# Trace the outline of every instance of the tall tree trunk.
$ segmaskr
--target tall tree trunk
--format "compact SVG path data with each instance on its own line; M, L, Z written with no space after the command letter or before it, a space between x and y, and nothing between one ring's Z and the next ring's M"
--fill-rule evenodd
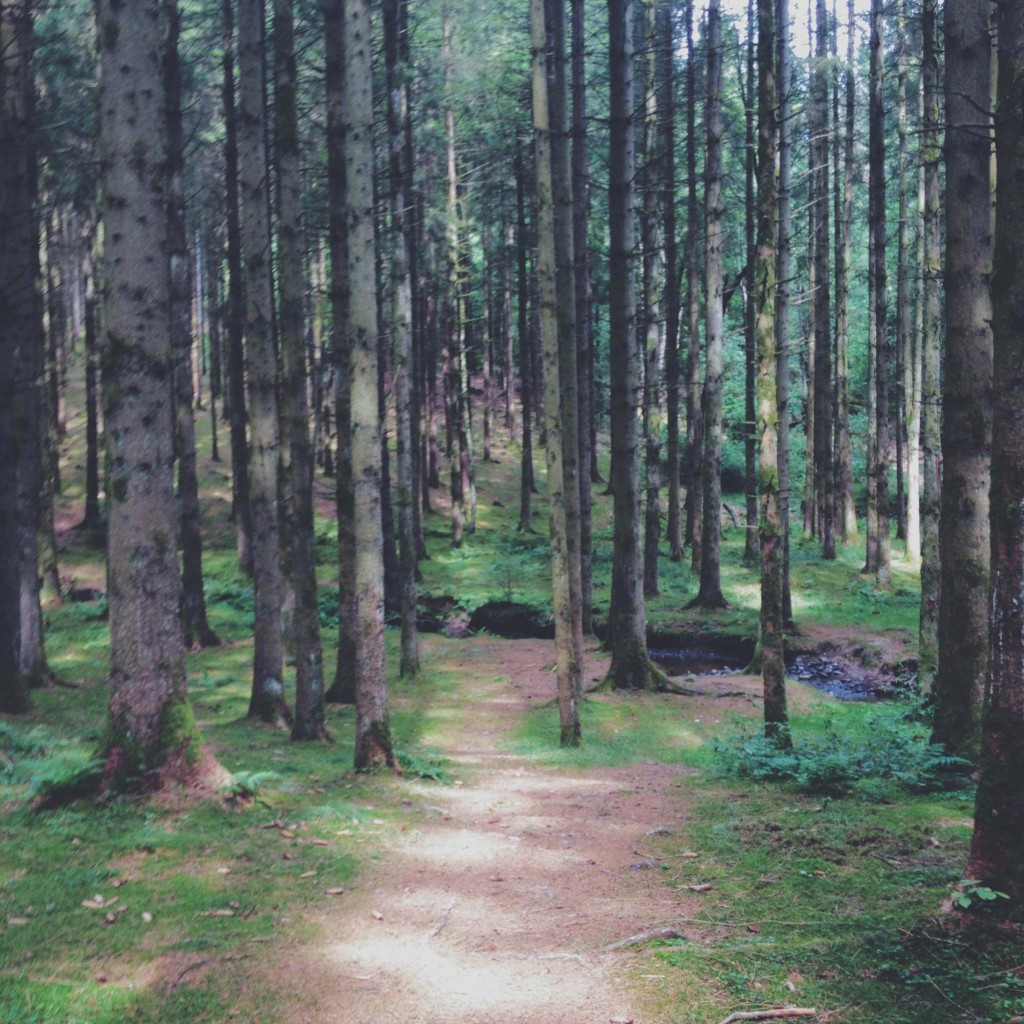
M755 81L755 56L756 40L754 0L747 0L746 70L744 171L745 193L745 240L744 337L745 374L744 431L745 491L745 525L743 563L749 566L758 565L760 558L757 525L759 513L757 480L759 458L757 433L757 349L756 328L757 304L754 286L754 274L757 258L755 192L756 127L755 120L759 98Z
M886 219L885 122L883 90L884 60L882 0L872 0L870 47L871 59L869 129L869 224L873 244L870 284L874 297L875 347L875 416L877 435L877 456L870 472L874 475L877 512L877 564L874 569L878 587L889 588L892 582L891 571L889 480L889 463L892 435L889 412L889 384L892 350L887 323Z
M520 508L518 530L522 532L532 532L532 495L534 488L532 432L533 428L533 414L531 381L533 373L529 323L529 295L527 271L527 254L528 248L525 197L525 170L523 166L521 147L516 146L518 304L518 324L521 398L522 406L522 445L520 487Z
M560 379L564 368L560 360L559 285L566 283L557 266L558 245L556 235L558 229L554 195L551 109L562 102L550 95L545 0L531 0L532 90L537 187L538 249L537 275L540 299L540 321L544 367L544 412L547 431L547 473L551 547L552 593L554 614L561 744L568 747L580 744L579 702L582 686L582 635L579 606L573 608L573 599L579 600L578 577L575 595L568 533L569 477L565 470L566 449L577 442L563 435L564 393ZM553 57L556 64L562 56L556 43ZM551 78L564 84L564 67L562 77L555 71ZM553 19L561 19L562 11L552 11Z
M977 754L987 652L993 687L1005 687L1010 664L1001 652L1013 569L1008 566L1018 526L1008 521L1010 496L1007 457L1019 458L1016 396L1007 392L1011 381L1019 379L1018 337L1008 319L1019 306L1020 236L1019 203L1005 183L1014 181L1020 166L1020 141L1012 111L1019 108L1020 56L1003 34L1019 27L1019 15L1010 4L999 7L1000 104L997 114L997 203L996 256L993 262L990 222L990 153L988 133L978 129L979 112L988 109L991 56L989 5L978 0L949 0L946 12L946 337L942 427L942 487L936 551L934 517L938 514L937 417L938 373L937 361L940 213L938 185L937 96L926 113L932 143L926 164L926 228L925 375L921 397L925 408L922 603L933 619L938 604L938 667L934 688L935 710L933 740L969 757ZM992 421L994 323L1001 327L995 373L996 428ZM924 64L934 94L935 57ZM989 602L990 556L992 570L992 606ZM1008 709L1000 695L992 704ZM989 630L989 607L995 617Z
M169 269L167 259L167 170L163 84L160 79L161 0L144 0L128 5L101 0L97 14L104 29L100 46L100 126L104 168L103 378L110 493L108 561L111 650L109 713L104 749L106 782L112 786L149 789L194 779L199 763L198 735L188 699L176 545L177 526L173 484L173 424L168 373L172 360Z
M570 0L572 48L571 84L572 100L572 170L575 327L576 332L578 409L577 432L579 449L578 472L580 504L580 560L582 628L587 635L593 632L592 531L592 464L596 464L593 437L595 422L593 293L588 234L590 211L590 191L587 129L585 39L585 6L583 0Z
M783 531L782 554L783 570L783 619L787 624L793 621L789 565L790 523L790 469L789 414L790 374L789 356L790 340L791 251L792 216L791 209L791 138L790 115L791 86L790 27L788 0L777 0L778 63L778 158L779 162L778 209L776 339L778 427L779 510Z
M385 669L383 552L381 505L381 462L379 408L377 399L378 343L373 178L373 112L372 37L369 0L344 0L344 141L350 299L348 326L352 342L351 381L352 475L354 481L356 558L356 710L355 769L366 772L383 763L395 770L387 703L387 681Z
M182 618L186 646L212 647L220 644L208 622L203 585L202 542L193 407L192 340L190 318L189 258L186 229L183 185L184 163L184 137L182 119L182 82L179 56L180 18L176 0L164 0L165 40L162 67L167 108L168 180L168 243L170 250L170 289L175 428L174 435L178 474L178 494L180 505L180 527L179 542L182 553Z
M700 231L697 188L696 79L696 56L693 37L694 0L686 0L687 63L686 76L687 131L687 296L686 426L688 455L685 542L691 545L691 566L694 572L700 572L702 539L703 493L701 474L701 459L703 450L704 418L701 398L700 293Z
M819 181L815 164L818 158L816 106L818 95L815 89L815 56L814 7L809 1L807 10L808 68L808 79L812 84L808 94L807 113L809 134L808 149L807 260L807 310L804 317L805 345L804 403L805 449L805 461L803 511L803 524L805 535L812 537L818 537L818 511L815 448L817 407L814 392L817 342L816 321L818 281L818 261L816 257L817 234L815 222L819 211L817 196Z
M814 452L815 500L819 511L818 530L824 560L836 557L834 521L833 406L830 245L829 118L829 80L830 74L828 17L825 0L817 0L815 57L812 76L813 118L811 129L814 172L815 289L812 296L815 343L814 376Z
M98 326L98 302L90 279L85 302L84 317L85 394L86 402L86 448L85 509L82 525L91 543L99 543L103 538L105 529L99 496L100 482L99 459L99 427L98 404L99 377Z
M282 381L280 412L285 502L283 510L288 539L288 581L294 595L292 630L295 648L295 714L291 737L296 740L326 739L323 654L320 634L313 504L314 451L309 432L308 376L303 303L304 275L301 223L301 176L296 101L297 81L292 0L274 0L274 66L275 100L274 140L278 172L278 227L279 345Z
M760 439L758 483L759 501L759 541L761 561L761 600L760 629L765 731L766 737L787 746L789 739L785 686L783 572L784 529L781 514L778 456L778 419L776 332L776 257L778 201L776 172L777 118L775 0L758 0L758 114L757 251L752 286L756 299L757 387L757 432Z
M664 289L664 263L660 236L660 181L659 122L662 114L659 108L656 71L658 42L655 4L650 0L645 4L644 15L643 141L644 155L639 180L641 194L640 227L642 257L643 313L639 334L644 360L643 421L645 440L644 470L645 474L643 565L644 597L652 597L658 594L658 559L661 530L661 437L663 426L663 405L661 397L661 375L664 321L661 300Z
M218 428L218 400L222 400L223 388L222 349L221 336L222 315L219 264L219 246L211 229L204 236L205 254L204 265L206 269L204 283L209 316L208 321L210 365L210 410L211 462L220 463Z
M328 169L331 330L331 348L334 360L337 438L336 495L338 529L339 633L335 678L324 699L330 702L354 704L356 700L356 650L357 636L355 509L352 455L351 382L351 334L349 330L350 282L348 274L348 253L346 161L344 140L345 64L345 44L346 22L342 0L324 0L325 58ZM374 378L372 393L376 399L377 387Z
M907 411L912 391L911 380L913 365L909 277L910 261L908 206L907 90L906 0L900 0L897 9L897 175L897 271L896 294L896 343L897 399L895 406L895 429L897 484L896 502L897 538L907 541L907 447Z
M855 82L855 46L856 26L853 0L849 0L847 7L847 43L844 102L843 177L840 215L837 220L836 269L836 418L835 426L836 446L836 479L835 488L836 516L840 541L848 545L857 537L858 529L853 493L852 449L850 431L849 362L849 300L852 247L853 187L857 167L854 148Z
M0 711L18 713L30 710L29 688L44 681L45 667L39 599L39 575L36 542L42 469L42 394L45 337L37 282L39 274L38 222L36 217L37 183L34 132L33 33L31 4L25 0L0 9L0 214L5 227L0 239L0 358L0 486L0 520L3 594L0 598Z
M640 525L640 440L637 414L640 400L641 370L635 332L636 302L633 274L635 243L634 191L635 155L632 117L634 108L632 18L632 0L609 0L610 138L609 184L609 346L611 389L612 486L614 507L612 587L608 629L612 654L609 677L615 689L645 689L658 682L659 675L647 654Z
M411 208L409 189L411 168L407 165L405 144L409 113L408 65L403 58L401 37L405 30L405 11L408 0L387 0L384 10L385 52L388 79L389 177L391 208L391 314L394 360L394 385L397 439L397 477L394 493L399 525L401 641L401 674L409 678L419 673L419 648L416 617L416 550L413 515L415 502L413 418L413 328L412 284L408 247L408 212Z
M228 280L227 326L228 336L228 395L230 407L230 426L232 481L232 513L235 524L237 553L240 566L248 574L253 572L252 521L249 494L249 464L247 431L248 419L245 390L244 330L245 324L245 296L242 263L238 164L238 125L235 83L234 0L223 0L222 6L224 51L223 62L223 96L225 135L225 188Z
M239 0L238 21L239 92L238 123L242 250L245 285L245 319L246 363L251 440L249 468L250 501L253 535L253 572L255 595L253 684L248 715L281 725L291 722L283 691L282 590L278 494L279 440L276 357L274 349L268 181L264 118L264 0Z
M705 323L706 368L703 400L704 420L704 445L702 465L703 513L699 591L691 604L704 607L726 607L720 584L721 506L721 466L723 441L722 404L724 329L722 246L723 242L722 140L724 131L721 88L722 66L721 11L719 0L709 0L707 27L707 63L705 197L706 216Z
M658 0L656 13L657 85L663 112L659 122L662 159L660 182L665 271L665 344L667 504L666 534L671 561L677 562L682 560L683 530L681 511L680 391L680 318L681 308L675 189L676 147L675 124L675 44L672 5L666 0Z
M972 844L968 867L968 876L1009 895L1015 910L1024 891L1024 873L1020 856L1024 838L1024 609L1020 598L1024 585L1024 523L1019 512L1024 502L1024 399L1019 383L1024 375L1024 339L1019 326L1024 293L1024 206L1018 185L1024 172L1024 6L1006 3L998 7L998 77L995 132L997 181L994 273L992 287L994 359L994 420L991 475L991 620L989 632L989 671L982 730L982 755ZM947 114L950 134L965 135L959 115L976 92L989 49L981 40L987 5L953 2L947 10L947 29L955 60L947 80ZM964 182L964 138L946 158L958 157L956 182ZM984 180L975 164L969 196L979 195ZM975 132L974 150L978 156L985 136ZM960 99L950 108L951 90L962 88ZM977 443L981 411L971 425ZM981 274L981 265L964 275L967 280ZM970 368L972 378L981 370L980 360ZM967 230L981 232L982 225L973 222ZM967 53L968 40L974 40L973 50ZM970 334L978 341L977 325Z

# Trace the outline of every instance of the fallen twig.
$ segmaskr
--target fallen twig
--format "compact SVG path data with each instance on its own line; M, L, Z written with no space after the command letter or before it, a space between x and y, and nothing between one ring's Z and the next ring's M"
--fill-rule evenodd
M794 1007L768 1010L732 1013L720 1022L720 1024L731 1024L738 1021L754 1021L772 1019L817 1016L818 1011L813 1008L800 1008Z
M674 929L668 928L660 928L632 935L606 947L607 950L612 951L629 947L638 944L656 939L674 939L685 938L682 934Z
M451 912L457 900L453 897L447 906L443 910L437 921L430 932L430 937L436 937L446 925Z

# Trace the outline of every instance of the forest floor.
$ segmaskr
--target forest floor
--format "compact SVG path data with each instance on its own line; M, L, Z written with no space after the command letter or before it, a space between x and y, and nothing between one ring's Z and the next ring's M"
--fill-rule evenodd
M685 844L685 821L690 812L684 767L648 761L624 766L568 770L505 751L526 712L554 699L551 642L476 637L456 683L433 707L440 723L423 739L450 760L457 784L440 794L423 784L409 791L399 826L381 839L381 859L361 876L351 898L331 904L318 917L322 938L312 951L305 945L281 952L272 974L285 979L303 1009L295 1018L315 1022L337 1021L339 1005L345 1005L347 1021L417 1024L506 1022L545 1024L636 1020L656 1024L668 1020L663 1003L664 975L643 940L626 941L640 933L681 934L679 921L701 913L701 897L666 884L657 849L663 836ZM593 651L587 668L598 679L606 659ZM691 703L686 713L702 713L701 705ZM471 702L472 715L455 713Z
M730 672L684 661L670 669L692 696L596 691L608 662L595 643L587 651L581 749L560 749L551 639L509 639L468 627L473 612L490 603L514 601L543 616L551 604L544 499L535 498L535 534L517 531L518 448L501 434L493 462L477 464L480 500L476 533L458 550L449 544L445 494L433 490L421 594L426 610L446 609L455 629L421 635L423 671L415 681L397 678L397 630L388 630L392 727L403 775L352 773L353 709L328 708L332 744L292 744L286 734L246 718L252 651L252 589L235 558L228 466L210 461L208 427L200 432L207 604L222 646L188 653L190 695L204 741L234 779L215 802L105 800L39 813L33 797L88 765L104 728L108 639L103 551L81 534L83 418L74 392L57 522L66 601L46 605L47 653L60 684L38 691L29 716L0 718L0 1024L716 1024L731 1013L814 1007L818 1024L994 1024L1024 1018L1024 943L1015 927L960 935L946 913L952 893L975 898L962 876L973 813L970 779L928 747L927 707L912 692L918 595L915 564L896 558L894 588L882 591L860 573L862 549L844 548L835 562L821 563L814 540L793 537L795 631L791 636L789 703L796 751L784 757L760 741L760 679L735 671L753 645L759 596L756 569L742 565L742 530L727 524L722 571L728 610L686 610L697 583L686 563L661 562L660 595L647 604L652 647L725 651ZM318 477L318 543L325 664L333 666L337 619L332 481ZM611 501L595 490L595 613L604 618L610 569ZM833 693L887 700L836 700Z

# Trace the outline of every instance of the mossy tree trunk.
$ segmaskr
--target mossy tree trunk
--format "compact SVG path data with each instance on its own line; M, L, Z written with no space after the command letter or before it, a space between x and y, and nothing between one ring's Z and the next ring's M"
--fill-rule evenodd
M166 782L191 780L198 760L198 737L188 700L176 545L177 527L173 484L172 353L167 226L168 192L164 94L160 74L162 33L160 0L144 0L128 5L102 0L98 8L100 47L100 117L103 193L104 260L102 361L109 474L108 587L111 656L109 718L104 750L107 783L135 789L158 788Z
M925 431L925 562L922 567L922 630L927 611L932 622L929 667L934 671L937 642L938 665L934 688L935 711L933 740L969 757L977 754L986 665L989 612L990 557L1003 558L1006 539L990 538L990 454L994 437L992 415L993 375L993 306L1002 288L1018 285L1006 261L1014 256L1020 222L1000 222L997 229L997 260L992 264L990 149L988 135L978 130L979 111L988 109L991 67L989 6L977 0L949 0L946 17L946 330L944 388L942 398L942 467L941 516L936 484L938 417L928 420ZM926 350L937 349L940 218L937 140L930 157L934 178L926 180L926 286L932 286L925 300ZM1011 114L1001 108L999 125L1005 137L997 142L1000 174L1008 167L1008 182L1018 173L1012 150L1003 156L1004 148L1016 144L1005 140ZM937 399L937 350L926 367L923 397L926 409ZM992 479L992 529L1007 510L998 506ZM1005 216L1015 211L1002 188L997 196ZM1000 63L1003 59L1002 14L1010 5L1000 6ZM938 515L937 548L934 544L933 519ZM931 125L938 112L925 113ZM1005 360L1007 337L1000 342ZM924 73L935 74L928 61ZM1009 311L1002 305L1003 325ZM1011 429L1004 418L999 429Z
M994 413L992 455L991 526L992 576L989 637L989 674L982 729L982 758L975 814L975 824L967 875L1011 896L1015 908L1024 892L1024 862L1019 855L1024 843L1024 605L1020 599L1024 584L1024 522L1020 511L1024 503L1024 343L1020 318L1024 302L1024 197L1018 185L1024 173L1024 5L1007 3L999 6L998 43L998 78L995 127L997 188L993 277ZM982 4L951 4L954 32L965 31L955 39L980 38L986 12ZM947 88L981 83L981 63L967 82L954 77ZM975 51L988 52L976 43Z
M369 0L344 0L344 97L342 109L346 190L347 268L350 291L347 326L351 339L351 419L356 581L355 592L356 635L355 640L356 717L355 768L365 772L383 764L395 768L388 716L384 632L384 579L381 501L381 428L377 393L378 345L376 246L374 230L372 33Z

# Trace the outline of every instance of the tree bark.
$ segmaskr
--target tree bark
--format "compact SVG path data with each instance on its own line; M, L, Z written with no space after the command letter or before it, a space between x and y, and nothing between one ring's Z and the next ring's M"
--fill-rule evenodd
M777 217L778 211L776 157L778 130L777 112L775 0L758 0L758 155L756 259L753 283L756 307L757 387L757 431L760 439L758 473L761 592L760 630L765 736L784 746L790 745L785 690L783 572L784 531L781 514L778 455L777 337L775 324Z
M548 39L545 14L545 0L531 0L531 26L533 118L537 182L538 252L537 274L540 302L540 322L543 358L544 413L547 436L547 474L551 548L552 592L554 616L561 745L578 746L580 742L579 700L582 688L582 636L577 575L574 594L568 519L570 475L565 472L566 448L576 447L576 439L563 434L566 395L561 379L559 304L566 298L559 295L559 286L565 284L565 277L559 274L558 259L557 220L554 195L551 109L560 103L551 94L548 70ZM553 57L556 64L561 56L556 44ZM563 16L562 11L552 11L554 20ZM574 449L568 457L575 459L578 453ZM558 82L557 72L550 77Z
M942 448L941 516L938 507L938 369L937 364L940 218L937 139L926 164L926 223L925 378L921 392L926 419L924 435L925 497L923 504L922 629L927 611L934 623L937 605L937 638L932 627L929 668L934 671L935 639L938 646L933 740L969 757L977 754L987 655L985 637L989 631L990 557L992 561L993 596L1005 596L1009 583L999 575L1010 555L1005 486L995 479L997 460L1003 467L1014 440L1006 391L1008 362L998 364L995 371L996 400L1002 410L993 433L993 315L1006 332L1009 313L1005 299L1019 294L1012 261L1019 256L1018 222L999 220L996 235L997 253L993 263L990 221L990 143L981 111L988 110L991 64L989 5L978 0L949 0L946 17L946 342L941 434ZM1014 98L1001 91L997 145L1000 181L1010 182L1018 172L1014 159L1019 141L1011 123ZM1004 47L1003 13L1009 16L1011 33L1017 17L1008 5L999 5L1000 90L1019 80L1019 53ZM1016 210L1004 187L997 190L997 208L1011 218ZM925 119L936 133L937 97ZM995 620L990 644L1001 644L999 619ZM1003 333L1000 360L1007 360L1010 339ZM934 58L925 64L925 73L934 75ZM1003 58L1011 62L1003 79ZM989 466L992 457L991 500ZM999 671L993 666L993 686Z
M572 174L575 324L577 355L576 359L578 403L577 433L579 450L578 473L580 504L580 560L582 628L585 634L593 633L592 531L592 464L596 465L593 437L595 425L593 292L588 235L590 212L590 191L587 128L587 98L585 44L585 6L583 0L570 0L572 48L571 85L572 97Z
M890 532L889 463L892 435L889 412L889 383L892 359L892 348L887 323L886 223L885 118L883 92L884 60L882 0L872 0L870 47L871 57L869 131L869 224L873 244L870 280L874 298L875 350L875 418L877 434L877 453L871 472L874 477L877 512L877 563L874 569L877 585L885 589L892 585Z
M656 683L658 675L647 654L640 525L640 440L638 422L641 380L639 353L635 340L636 300L633 278L635 242L634 190L635 156L632 116L634 108L632 18L632 0L609 0L610 138L609 195L610 246L609 251L609 344L611 387L611 410L612 486L614 506L612 587L608 630L612 654L609 678L614 689L646 689Z
M408 0L387 0L384 9L385 51L388 81L389 177L391 209L391 324L394 359L394 383L397 441L397 475L394 496L398 512L399 532L401 640L400 673L407 678L419 673L419 647L416 616L416 550L413 515L415 498L413 420L413 326L412 285L408 246L408 212L411 208L409 189L411 168L407 165L405 144L409 113L408 66L402 56L401 36L405 30L405 10Z
M296 101L297 80L292 0L274 0L274 75L275 85L274 136L278 175L277 200L278 211L277 256L279 299L279 346L282 384L280 411L284 493L283 519L288 539L287 577L294 596L292 628L296 666L295 685L295 713L291 737L296 740L326 739L323 654L320 632L313 505L314 452L309 432L308 370L303 304L304 276L301 222L301 174Z
M696 56L693 38L694 0L686 0L687 63L686 70L687 142L687 353L686 380L687 480L685 543L691 544L691 569L699 575L701 562L703 502L703 492L700 467L703 448L704 418L701 400L700 291L700 228L697 192L696 73Z
M849 364L849 299L852 250L853 186L857 169L854 146L855 138L855 16L853 0L849 0L847 7L847 43L844 100L843 180L840 213L837 224L836 269L836 405L835 414L836 450L836 484L835 489L836 517L840 542L850 544L859 535L853 491L852 447L850 429Z
M1021 596L1024 585L1024 523L1019 512L1024 502L1024 395L1020 383L1024 375L1024 337L1020 329L1020 311L1024 302L1024 200L1018 186L1024 167L1024 6L1002 2L998 9L998 77L995 130L997 169L996 217L992 291L994 363L994 407L991 480L991 618L989 632L989 673L982 729L982 757L968 876L1010 896L1015 909L1024 890L1024 867L1019 856L1024 838L1024 613ZM951 4L952 24L947 27L957 58L969 55L959 47L974 39L972 69L956 64L947 89L963 86L965 102L980 82L988 47L979 41L987 8L975 3ZM950 133L962 134L963 120L950 120ZM957 183L964 179L958 163ZM952 112L956 116L962 108L957 104Z
M182 616L186 646L210 647L219 645L219 640L207 621L202 564L203 557L193 407L192 337L190 319L189 256L185 221L184 188L184 137L182 119L182 84L179 54L180 20L176 0L164 0L165 37L162 68L167 108L167 133L169 160L168 225L168 243L170 250L170 289L174 403L174 434L180 508L179 544L182 552Z
M356 548L356 710L355 769L366 772L382 764L396 769L388 716L384 632L384 601L380 426L377 396L378 352L376 245L374 233L372 37L369 0L344 0L344 123L347 248L350 289L348 328L352 341L351 380L352 475L354 483L354 521Z
M722 404L724 329L722 247L723 241L722 139L724 131L721 88L722 68L721 11L719 0L709 0L707 26L707 82L706 107L705 205L706 211L705 328L706 367L703 398L704 442L702 465L703 517L699 592L690 604L703 607L726 607L720 583L721 507L721 466L723 441Z
M345 44L346 22L342 0L324 0L325 62L327 125L331 327L331 345L335 366L335 397L337 437L336 496L338 529L339 633L335 679L324 697L328 702L354 704L356 699L356 645L357 641L355 508L352 459L351 380L351 336L349 328L350 286L348 266L347 194L345 144ZM373 396L378 391L373 381Z
M264 0L239 0L238 21L239 90L238 126L241 214L241 235L245 289L245 320L246 362L251 443L249 457L249 496L253 534L253 574L255 594L253 683L248 715L283 726L292 719L283 697L282 588L278 495L279 441L276 358L274 348L268 182L264 124Z
M222 7L224 50L223 63L223 97L225 136L225 188L228 282L227 322L228 342L228 395L230 407L230 435L232 478L232 513L235 524L237 553L240 566L248 575L253 572L252 520L249 496L249 461L247 432L248 418L246 404L244 339L245 317L245 297L242 261L238 168L238 122L236 106L235 65L234 0L223 0Z
M104 748L106 783L112 787L151 790L170 782L189 782L195 777L200 755L199 740L187 694L176 543L177 527L173 483L173 429L170 378L172 362L167 226L167 169L163 86L160 78L161 0L145 0L129 5L102 0L97 11L102 30L100 46L100 123L104 189L103 360L104 404L110 475L108 586L111 647L109 715Z

